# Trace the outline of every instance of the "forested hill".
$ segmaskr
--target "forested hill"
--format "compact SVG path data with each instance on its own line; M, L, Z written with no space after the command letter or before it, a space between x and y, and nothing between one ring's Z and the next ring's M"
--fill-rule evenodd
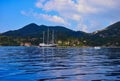
M83 44L81 45L90 46L120 46L120 21L118 22L117 22L109 26L102 30L96 31L92 33L88 33L80 31L74 31L65 27L61 26L50 26L42 25L38 25L34 23L29 24L17 30L9 31L2 33L1 36L4 37L2 36L12 37L12 39L17 38L22 39L23 37L25 41L28 41L28 36L29 38L29 40L33 38L34 38L37 40L33 42L37 42L34 44L37 44L42 41L43 30L45 32L45 36L47 36L47 32L49 28L50 37L52 35L52 31L54 31L56 41L58 42L59 40L66 43L71 42L71 44L73 44L77 42L79 45L78 41ZM5 42L4 38L3 39ZM20 40L19 43L21 42ZM29 42L31 42L30 40ZM18 39L17 40L18 42Z
M102 46L100 45L107 46L120 46L120 21L118 22L117 22L105 28L105 29L94 32L93 31L91 39L93 42L92 46L93 45L97 45Z
M96 36L103 37L111 37L120 36L120 21L118 22L113 24L109 26L102 30L94 32L95 37Z
M25 26L20 29L11 31L8 31L2 34L2 35L7 36L22 37L28 37L26 36L35 37L41 37L43 32L43 31L47 33L48 29L49 29L50 32L54 31L55 35L58 37L63 37L61 38L68 37L82 37L87 35L87 33L80 31L74 31L62 26L50 26L40 25L40 26L33 23L30 24Z

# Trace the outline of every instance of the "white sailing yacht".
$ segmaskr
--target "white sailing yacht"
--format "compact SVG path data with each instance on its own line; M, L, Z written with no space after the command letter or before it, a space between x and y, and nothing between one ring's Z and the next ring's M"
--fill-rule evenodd
M52 33L52 43L49 42L49 29L48 27L47 38L47 43L44 42L45 37L44 39L45 33L44 31L43 34L43 43L40 43L39 46L42 47L56 47L58 45L54 43L54 30Z

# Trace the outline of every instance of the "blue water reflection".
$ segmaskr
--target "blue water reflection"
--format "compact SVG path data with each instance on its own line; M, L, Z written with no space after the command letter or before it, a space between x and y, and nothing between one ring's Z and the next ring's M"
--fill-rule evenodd
M0 47L0 81L115 81L120 80L120 48L107 48L95 49L91 47L92 48L50 48L30 47L25 47L19 46L17 47Z

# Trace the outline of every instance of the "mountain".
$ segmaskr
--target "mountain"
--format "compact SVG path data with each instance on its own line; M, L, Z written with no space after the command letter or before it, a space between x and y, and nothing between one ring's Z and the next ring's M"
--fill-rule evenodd
M19 41L20 42L19 40L26 41L30 40L31 43L31 39L35 38L36 40L36 44L39 44L37 43L42 42L42 40L43 30L45 33L45 37L47 36L47 32L49 28L49 33L51 38L52 32L53 30L54 32L56 41L62 40L60 41L67 41L63 44L69 43L67 42L70 41L70 44L79 43L77 44L81 43L82 45L93 46L120 46L120 21L118 22L117 22L109 26L102 30L96 31L92 33L87 33L80 31L74 31L65 27L61 26L50 26L42 25L38 25L34 23L29 24L17 30L9 31L5 32L1 34L3 36L14 37L10 39L18 38L14 40L14 41L18 40L17 42ZM35 42L34 40L33 43ZM8 39L7 37L6 39ZM20 38L22 39L19 39Z
M11 31L8 31L2 34L2 35L6 36L10 36L21 37L29 36L33 36L37 34L39 34L37 33L43 30L45 30L46 25L45 28L42 24L41 27L41 28L37 25L33 23L30 23L32 24L27 25L20 29Z
M43 32L43 30L46 34L47 36L47 32L49 28L50 34L51 36L51 32L54 31L56 37L60 38L64 38L68 37L66 38L71 37L80 37L87 36L87 33L80 31L74 31L62 26L50 26L40 25L40 26L33 23L29 24L17 30L9 31L8 31L4 33L1 34L5 36L21 37L29 37L27 36L32 37L41 37Z
M109 26L102 30L94 32L92 34L91 40L93 41L93 45L97 45L110 46L120 46L120 21L118 22L117 22Z
M94 34L93 32L94 36L97 36L105 38L106 37L111 37L120 36L120 21L118 22L113 24L109 26L102 30L94 32Z

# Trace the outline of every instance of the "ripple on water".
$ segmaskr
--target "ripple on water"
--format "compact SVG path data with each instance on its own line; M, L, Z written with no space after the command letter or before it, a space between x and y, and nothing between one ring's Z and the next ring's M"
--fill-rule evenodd
M17 47L0 47L0 77L2 81L46 81L109 81L120 80L120 69L119 71L120 65L120 48L103 48L99 49L89 48L48 48L28 47L23 47L19 46Z

